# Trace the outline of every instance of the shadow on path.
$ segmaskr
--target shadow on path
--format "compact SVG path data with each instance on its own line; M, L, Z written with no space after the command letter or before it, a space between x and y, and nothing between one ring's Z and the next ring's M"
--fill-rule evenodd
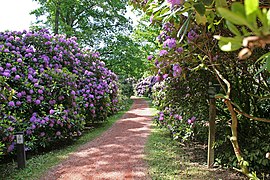
M138 99L134 98L134 102L130 110L108 130L101 136L90 142L82 146L78 151L71 154L68 159L52 169L46 176L41 179L46 180L54 180L58 179L69 180L75 180L108 179L112 180L129 179L150 179L147 174L147 166L143 159L144 155L144 148L147 138L150 133L151 121L151 113L146 101L142 99Z

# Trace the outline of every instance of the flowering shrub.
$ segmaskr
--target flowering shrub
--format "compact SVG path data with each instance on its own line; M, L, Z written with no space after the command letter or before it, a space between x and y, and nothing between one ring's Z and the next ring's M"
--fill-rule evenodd
M120 84L121 92L121 93L129 98L133 95L134 95L134 87L136 83L136 79L134 78L130 78L132 77L128 78L127 78L120 80L121 86Z
M117 97L117 78L115 74L106 68L104 63L96 59L98 54L89 52L85 50L80 49L76 42L76 38L67 38L61 35L52 36L47 30L41 30L37 32L33 31L14 32L0 32L0 106L1 110L0 115L0 153L8 153L12 151L14 147L14 133L20 131L24 131L28 148L34 149L40 146L44 147L67 138L71 139L81 135L85 123L96 121L104 120L116 111Z
M157 81L157 80L155 76L150 76L148 77L147 77L138 82L135 86L135 93L137 96L141 96L150 97L152 93L152 88Z
M217 104L216 137L215 148L217 149L215 157L220 164L239 168L238 170L251 179L257 179L255 171L263 177L266 173L269 177L269 161L264 157L269 150L269 122L269 102L269 70L269 30L269 24L263 22L270 17L266 8L264 1L253 1L245 0L241 3L223 0L209 1L187 1L169 0L157 1L131 0L135 7L139 7L149 15L151 24L163 28L159 36L160 48L156 52L156 58L149 58L157 68L158 80L165 80L165 87L161 88L166 92L153 93L157 104L161 105L161 113L158 119L165 120L164 124L174 131L180 127L180 131L186 127L187 121L192 122L191 117L196 116L194 132L196 138L196 127L200 127L198 133L206 124L202 122L207 119L207 100L204 95L207 91L207 83L217 81L223 91L216 93ZM178 126L178 120L174 118L175 114L181 115L185 122ZM233 51L243 48L239 53L222 51ZM195 74L202 71L200 76ZM168 114L166 110L172 111Z
M193 79L189 81L179 78L172 78L170 77L163 81L155 84L152 90L152 97L153 103L157 108L160 112L155 118L158 125L168 128L170 130L173 137L175 139L182 142L193 139L205 141L207 137L207 120L208 112L207 97L206 91L197 92L197 89L203 89L207 88L207 84L204 83L207 77L203 76L203 72L199 72L192 75Z

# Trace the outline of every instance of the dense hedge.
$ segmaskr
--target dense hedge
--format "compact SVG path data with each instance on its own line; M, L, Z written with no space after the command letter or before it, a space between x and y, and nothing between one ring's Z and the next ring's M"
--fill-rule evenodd
M107 116L116 112L118 86L117 85L117 76L105 67L105 64L97 59L98 54L85 50L80 49L76 42L76 38L67 38L61 35L52 36L47 30L41 30L36 32L32 31L14 32L0 32L0 110L0 154L6 154L13 151L14 147L14 133L20 131L25 131L26 142L27 148L34 149L41 146L44 147L65 139L72 139L81 134L85 124L95 121L102 121L106 120Z

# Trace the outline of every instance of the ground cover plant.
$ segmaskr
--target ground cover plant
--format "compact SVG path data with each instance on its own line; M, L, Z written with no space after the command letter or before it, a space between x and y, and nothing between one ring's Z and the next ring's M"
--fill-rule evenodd
M117 111L116 106L118 102L117 96L118 92L117 77L114 73L107 69L102 61L98 60L98 53L91 52L80 48L76 41L76 37L67 38L63 35L52 35L46 30L42 30L36 31L8 31L0 33L0 56L1 60L0 65L0 102L1 113L0 120L0 154L7 154L13 151L15 143L14 138L15 133L21 131L25 132L26 143L27 149L34 150L39 147L46 147L54 144L55 142L74 138L80 136L85 125L97 121L105 121L108 115L112 115Z

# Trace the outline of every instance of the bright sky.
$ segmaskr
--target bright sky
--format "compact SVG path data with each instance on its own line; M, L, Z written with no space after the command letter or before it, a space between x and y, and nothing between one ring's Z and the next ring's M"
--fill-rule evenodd
M25 29L28 30L30 25L31 25L31 22L35 22L35 16L33 15L29 15L30 12L38 7L37 3L32 1L33 0L0 0L0 31L11 30L21 31Z

